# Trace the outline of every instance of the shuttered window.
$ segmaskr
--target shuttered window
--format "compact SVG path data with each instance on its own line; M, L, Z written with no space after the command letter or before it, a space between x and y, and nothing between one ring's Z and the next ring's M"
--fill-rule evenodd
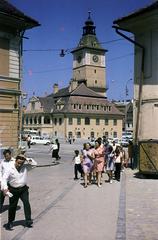
M9 41L8 39L0 38L0 75L5 76L9 76Z

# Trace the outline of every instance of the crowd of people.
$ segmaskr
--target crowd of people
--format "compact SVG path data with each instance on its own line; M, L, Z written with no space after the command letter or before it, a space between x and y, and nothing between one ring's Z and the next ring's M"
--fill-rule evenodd
M83 179L84 188L87 188L90 184L94 183L100 188L103 182L103 174L107 174L108 178L107 182L112 183L114 178L116 181L120 181L121 172L123 168L128 166L128 163L124 149L120 146L118 146L114 141L111 146L105 139L98 138L92 145L88 142L83 144L81 151L77 150L74 151L74 156L72 160L74 163L74 180L80 179L78 174L80 174L81 179ZM29 200L29 188L27 184L27 172L33 168L36 167L37 163L34 159L26 157L26 147L21 147L17 153L15 158L12 157L11 149L7 149L3 151L4 159L0 163L0 213L2 213L3 206L6 195L9 197L8 222L6 225L6 229L11 230L13 229L13 223L15 219L17 205L20 198L22 200L24 208L25 222L25 227L32 227L33 222L31 216L31 208ZM60 158L59 154L60 148L60 144L58 138L50 144L50 150L52 153L52 158L57 162ZM129 146L129 159L133 159L132 152L132 142Z
M116 181L120 181L120 174L126 164L125 157L125 152L122 146L116 145L114 141L112 145L107 144L109 143L107 142L103 142L101 138L98 138L95 142L95 143L96 144L92 145L88 142L83 144L83 148L80 153L79 150L75 150L75 154L73 158L74 166L74 176L75 174L74 180L80 179L78 177L78 173L80 173L84 180L84 186L86 189L88 185L93 183L97 184L98 187L101 187L102 183L102 177L105 172L108 176L108 183L112 183L114 178Z

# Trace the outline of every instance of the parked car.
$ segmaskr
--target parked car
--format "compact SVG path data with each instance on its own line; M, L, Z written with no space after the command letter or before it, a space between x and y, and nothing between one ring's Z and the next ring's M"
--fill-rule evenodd
M122 138L126 138L131 139L133 138L133 133L129 132L123 132L122 134Z
M124 147L128 147L129 143L129 139L124 137L123 137L120 142L120 144Z
M48 139L38 136L31 136L31 145L38 144L49 145L50 143L50 139Z

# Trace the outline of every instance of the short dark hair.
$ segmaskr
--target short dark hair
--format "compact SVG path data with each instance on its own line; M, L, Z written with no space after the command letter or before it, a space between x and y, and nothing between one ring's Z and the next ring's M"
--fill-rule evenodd
M79 150L75 150L75 152L74 150L75 154L79 154Z
M4 157L7 153L11 155L11 150L9 149L5 149L3 152Z
M98 138L95 142L96 144L96 141L99 145L100 146L102 142L100 138Z

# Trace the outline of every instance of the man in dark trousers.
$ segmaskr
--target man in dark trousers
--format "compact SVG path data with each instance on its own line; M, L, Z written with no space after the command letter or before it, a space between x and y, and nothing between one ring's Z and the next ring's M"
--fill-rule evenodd
M31 209L29 201L29 194L28 190L29 188L27 185L27 171L36 166L38 164L32 159L26 160L26 157L23 155L18 155L15 160L15 163L13 163L9 170L4 173L2 180L2 189L4 193L4 194L9 196L9 205L8 218L8 222L6 228L8 230L12 230L13 228L13 221L15 220L16 210L19 198L20 199L21 199L23 203L26 223L25 224L26 227L32 227L33 222L31 218Z
M5 159L1 160L0 165L0 186L1 184L2 178L4 174L4 172L8 170L10 168L10 164L16 160L12 157L12 154L10 149L9 149L5 149L3 152L4 158ZM0 214L2 211L3 205L5 197L3 193L4 192L0 190Z

